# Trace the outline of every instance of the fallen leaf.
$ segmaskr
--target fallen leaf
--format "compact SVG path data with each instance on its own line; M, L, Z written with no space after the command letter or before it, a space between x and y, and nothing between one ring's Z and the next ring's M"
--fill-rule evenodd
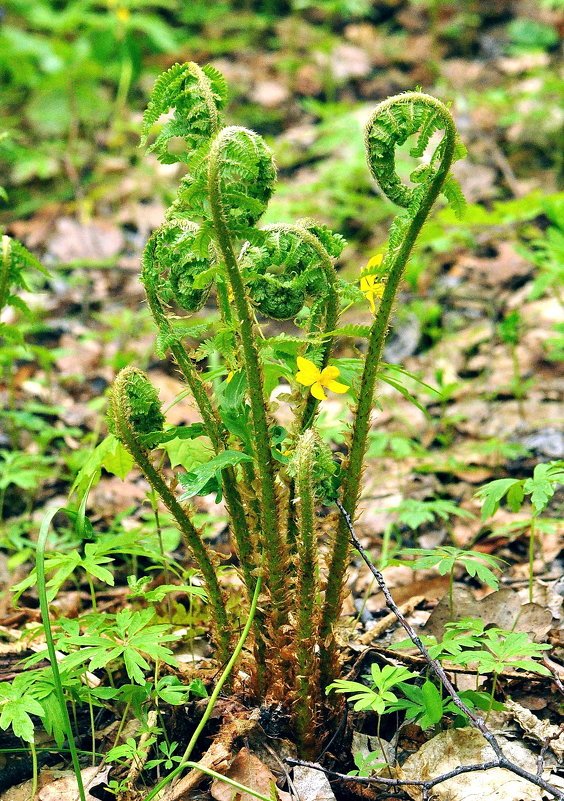
M79 797L77 781L74 773L71 773L59 779L44 787L39 793L38 797L39 801L77 801ZM86 801L100 801L88 791L98 786L107 784L109 774L111 767L109 765L101 769L100 767L90 767L81 771L81 775L85 791Z
M564 756L564 732L560 726L552 724L546 720L541 720L530 711L512 700L508 700L505 704L506 709L518 723L527 737L542 745L548 741L548 746L560 761Z
M225 775L241 784L262 794L269 797L272 784L277 779L269 768L265 765L247 748L242 748L237 755ZM238 791L227 783L216 779L211 786L211 796L218 801L232 801L236 796L238 801L255 801L254 796L247 793ZM287 793L278 791L278 798L282 801L291 801L291 796Z
M57 260L64 263L79 260L102 260L114 257L123 249L125 242L122 232L113 224L104 220L97 220L84 224L70 217L60 217L55 224L55 230L48 244L48 253Z
M481 733L475 729L468 727L442 732L427 742L398 769L398 778L403 779L431 780L462 765L481 764L494 758L493 751ZM543 794L540 788L504 769L494 768L485 771L462 774L435 786L431 792L435 801L483 801L484 797L491 801L541 801ZM498 741L508 759L531 773L536 774L536 757L521 744L498 736ZM420 788L412 786L404 788L413 800L418 801L423 797ZM542 777L548 779L546 772Z
M552 626L552 612L534 603L522 604L518 593L509 588L504 588L487 596L482 600L477 601L471 591L465 587L455 586L453 592L454 619L459 620L466 617L479 618L487 624L493 624L505 630L525 632L529 633L535 641L542 641ZM443 637L445 624L451 621L449 599L445 596L433 610L423 630L425 634L433 635L439 639Z
M325 774L317 770L303 766L295 766L293 776L293 783L296 791L302 801L335 801L335 797L328 780Z

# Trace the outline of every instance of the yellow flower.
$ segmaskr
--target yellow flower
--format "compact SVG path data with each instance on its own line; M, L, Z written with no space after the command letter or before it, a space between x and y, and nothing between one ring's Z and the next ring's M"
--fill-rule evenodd
M295 377L298 383L310 388L311 393L317 400L325 400L327 396L324 391L324 388L328 389L333 392L341 394L347 391L349 387L334 380L340 375L339 369L333 366L329 366L320 371L318 367L310 360L297 356L297 364L299 369Z
M381 299L385 285L379 279L378 274L369 274L360 277L360 291L364 294L370 305L371 310L374 314L376 310L374 300L376 298ZM371 257L364 270L380 267L383 257L383 253L376 256Z
M119 21L125 24L129 20L130 16L130 12L128 8L123 6L119 6L116 13Z

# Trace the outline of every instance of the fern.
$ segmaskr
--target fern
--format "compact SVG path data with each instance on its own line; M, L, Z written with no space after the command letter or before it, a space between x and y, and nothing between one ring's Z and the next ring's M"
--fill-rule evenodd
M358 500L376 381L381 372L381 358L392 309L409 255L439 193L446 192L448 199L453 201L458 212L461 208L460 195L454 190L455 182L449 171L453 160L462 156L465 150L459 142L452 115L441 102L420 92L402 94L390 98L379 105L367 124L365 138L368 162L372 174L387 197L402 208L392 225L387 249L382 264L386 278L381 300L368 337L368 346L358 394L347 464L343 474L342 504L350 519L354 519ZM322 676L327 684L334 670L336 647L333 628L341 609L343 581L347 563L349 532L346 522L342 517L333 545L320 632L327 645L322 657ZM421 156L436 131L444 133L428 164L414 171L412 175L413 186L404 184L396 171L395 148L403 145L410 136L418 134L417 142L411 153Z
M48 277L48 273L35 256L30 253L20 242L7 235L2 235L0 242L0 311L7 305L17 308L25 314L30 310L23 300L16 295L11 293L11 289L22 290L30 290L26 280L26 270L36 270ZM3 330L7 332L7 326L2 326Z
M148 106L143 116L141 146L146 145L152 127L162 115L168 112L171 108L175 109L173 118L165 124L149 150L155 152L162 163L174 163L178 161L187 161L192 153L211 139L218 129L220 122L220 111L225 104L227 91L226 83L218 71L211 67L200 68L197 64L190 62L185 64L175 64L158 78L153 88ZM174 154L169 152L168 144L174 137L181 137L186 141L187 153Z
M382 369L381 356L392 309L408 256L438 194L442 191L458 214L464 202L449 171L452 161L463 154L449 111L439 101L420 93L400 95L379 105L366 130L369 167L387 196L400 206L383 261L362 272L381 281L382 293L372 326L338 324L340 306L365 299L359 288L338 278L334 266L346 243L342 237L309 220L258 227L275 187L276 171L271 150L257 133L238 126L223 127L220 116L226 97L225 82L216 69L176 64L157 80L143 123L143 142L163 113L174 112L149 147L164 162L183 161L187 168L165 222L149 239L143 256L142 275L161 350L170 350L193 395L214 452L208 471L182 478L188 497L213 489L225 498L240 569L250 601L261 569L264 581L254 624L257 692L288 703L302 749L314 748L314 722L321 709L320 683L331 684L338 664L333 630L341 608L348 549L348 530L341 524L333 538L323 601L317 572L316 505L341 496L344 509L354 519L377 377L405 392L403 377ZM230 627L214 565L173 490L151 461L148 449L162 441L162 416L156 394L147 389L145 377L128 369L118 377L110 405L114 428L176 519L200 565L213 600L214 635L225 655ZM313 431L322 388L337 392L349 391L357 405L345 465L341 464ZM412 156L420 158L437 132L445 132L427 163L413 171L411 184L403 184L396 170L395 148L417 134ZM293 425L283 429L271 416L270 393L281 377L292 384ZM366 358L330 360L335 335L367 339ZM186 317L202 308L215 291L220 320L203 329L187 324ZM295 320L303 331L264 338L260 326L263 320ZM200 333L207 337L194 352L186 347L185 338ZM181 154L168 152L172 137L185 142ZM201 364L219 356L219 365ZM230 373L225 381L216 380L223 371Z

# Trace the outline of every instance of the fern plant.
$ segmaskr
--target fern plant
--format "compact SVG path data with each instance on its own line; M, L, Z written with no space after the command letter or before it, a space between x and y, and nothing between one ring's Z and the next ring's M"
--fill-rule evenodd
M143 256L142 279L158 333L158 349L171 353L200 411L202 425L185 432L188 439L206 437L212 448L209 463L177 479L187 491L178 499L177 482L168 480L154 455L170 439L155 391L146 375L131 366L120 373L112 387L109 427L133 457L178 524L188 549L203 574L210 603L213 635L219 659L225 659L231 647L232 622L218 574L218 557L208 548L194 523L189 498L214 491L225 498L233 542L249 601L262 574L263 587L254 624L254 683L257 699L286 704L303 754L311 753L324 708L322 688L337 678L339 666L335 629L343 600L349 544L347 528L339 524L324 559L319 554L320 506L339 498L352 518L356 513L376 382L382 369L381 355L395 298L416 237L441 191L459 212L464 202L450 171L452 161L464 155L451 115L440 101L419 92L394 96L377 107L365 131L369 167L385 194L403 209L393 224L385 257L372 260L361 278L368 277L375 322L361 330L368 342L365 360L330 361L335 337L348 334L337 326L341 308L365 299L362 289L340 281L334 266L345 244L341 236L311 221L258 226L275 186L276 170L271 152L263 139L251 130L222 123L227 84L216 68L189 63L175 65L157 79L143 122L143 142L163 163L182 162L187 170L164 224L150 237ZM315 430L319 407L328 392L350 392L354 420L346 455L334 455ZM220 320L210 338L196 352L186 345L186 314L194 314L215 294ZM395 169L395 149L417 134L412 156L421 157L434 133L442 131L442 136L428 163L414 170L411 187L401 181ZM276 423L271 392L282 376L290 385L294 422L287 430ZM297 335L265 338L262 328L267 319L296 321ZM213 353L223 368L224 381L215 373L204 374L198 362ZM154 126L165 113L169 119L151 141Z

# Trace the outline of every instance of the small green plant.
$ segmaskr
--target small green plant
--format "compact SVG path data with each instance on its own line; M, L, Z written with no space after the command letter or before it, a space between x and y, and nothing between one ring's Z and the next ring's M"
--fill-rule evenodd
M476 691L458 693L469 708L485 709L488 713L494 708L499 709L503 706L495 704L495 692L499 675L506 670L520 669L544 675L551 675L546 667L534 660L545 650L549 649L551 645L533 642L527 633L508 631L495 627L486 628L484 621L474 618L465 618L458 621L447 623L441 641L430 635L423 635L421 639L431 658L457 665L473 667L476 671L476 684L478 688L480 675L492 673L492 685L489 695ZM393 645L397 650L412 647L413 643L409 638Z
M175 65L158 79L144 116L143 141L163 163L183 162L187 171L164 224L149 238L143 258L142 279L158 334L158 349L172 354L200 411L202 424L169 434L156 392L145 374L131 366L119 373L111 392L109 419L111 433L137 463L173 518L204 579L218 658L226 660L232 646L230 613L215 554L208 547L195 523L189 499L212 492L225 499L239 567L250 601L264 553L264 588L259 611L254 619L255 687L259 697L289 703L301 751L314 748L316 725L325 708L321 688L333 682L339 667L334 628L341 609L349 546L347 528L340 523L329 551L326 578L318 557L318 506L341 495L346 512L355 516L376 382L380 377L405 394L405 370L381 363L382 351L395 298L416 237L441 191L460 213L464 202L450 171L452 161L465 155L450 114L441 102L421 93L402 94L379 105L367 126L365 141L370 169L386 195L403 209L392 225L386 254L370 261L360 276L360 288L338 279L334 265L345 244L342 237L310 221L257 227L274 189L276 171L271 152L260 136L248 129L222 123L227 84L216 68L189 63ZM328 392L348 395L354 405L354 425L347 440L348 456L335 457L316 430L317 413ZM184 342L190 329L182 315L198 312L214 292L220 315L201 347L191 351ZM170 482L154 452L170 451L173 438L184 438L186 455L205 446L208 455ZM411 157L422 158L434 132L444 131L437 148L412 174L413 185L404 184L396 172L395 149L416 135ZM290 384L294 422L286 430L272 419L276 404L270 396L281 378ZM368 300L375 316L372 326L338 329L340 308ZM366 359L330 359L336 336L360 336L367 338ZM263 318L296 321L297 333L266 337L260 328ZM174 113L153 137L154 127L163 114ZM205 373L200 363L207 359L212 369Z
M356 753L353 755L356 769L349 771L347 775L352 776L357 776L363 778L368 778L383 768L387 767L387 763L377 761L382 758L379 751L369 752L365 757L360 753Z
M407 565L414 570L434 568L442 575L449 575L449 610L452 621L454 617L454 606L453 593L455 569L459 564L471 577L476 577L486 585L497 590L500 583L491 568L500 569L503 559L476 551L462 549L449 546L441 546L431 550L417 548L403 549L400 555L417 557L413 559L394 559L393 563Z
M381 668L373 663L370 675L364 677L366 683L347 680L337 680L327 688L327 692L333 691L346 695L348 702L353 704L354 711L374 711L377 716L377 736L380 741L381 716L396 712L404 713L405 719L416 723L424 730L439 727L445 718L456 726L467 725L468 720L449 696L444 697L440 688L427 677L422 683L419 676L405 668L388 665ZM493 700L493 693L470 690L461 692L459 696L470 709L490 710L493 703L498 709L503 707ZM457 640L455 651L459 664L467 649L479 646L481 641L477 635L467 636L457 628L455 632L447 632ZM380 753L369 755L365 762L360 754L355 756L355 763L360 770L368 773L357 772L349 775L367 775L385 765L372 765ZM435 658L444 658L448 651L449 661L455 662L448 643L444 647L436 645L434 638L427 637L429 648L434 648ZM410 639L394 646L400 648L412 644ZM477 650L467 651L476 655ZM381 754L385 752L381 742Z
M524 332L524 325L518 310L514 310L506 315L497 326L498 334L502 342L508 346L510 353L512 362L513 374L510 388L512 393L519 403L520 412L523 417L524 410L522 401L532 384L532 379L525 380L521 375L517 348Z
M386 754L380 734L382 716L398 699L397 692L402 689L405 682L417 675L402 666L385 665L382 669L374 662L371 667L371 674L365 678L369 681L368 685L360 682L342 679L338 679L326 688L326 693L333 691L342 694L346 694L350 703L354 702L354 711L374 711L377 716L377 738L380 743L381 753Z
M538 464L533 471L533 476L527 479L500 479L490 482L479 489L475 495L483 501L482 510L482 520L485 521L494 516L502 501L505 500L511 511L516 512L520 510L527 495L530 499L531 507L531 515L529 522L529 601L533 601L534 561L538 518L546 508L558 485L564 483L564 461L554 461L549 463Z
M375 662L371 667L371 672L368 677L370 684L366 685L359 682L342 679L338 679L329 686L325 692L329 693L332 689L336 692L350 694L347 699L354 704L355 711L363 711L370 710L382 715L390 703L398 700L392 689L403 682L417 675L402 666L385 665L382 669Z

